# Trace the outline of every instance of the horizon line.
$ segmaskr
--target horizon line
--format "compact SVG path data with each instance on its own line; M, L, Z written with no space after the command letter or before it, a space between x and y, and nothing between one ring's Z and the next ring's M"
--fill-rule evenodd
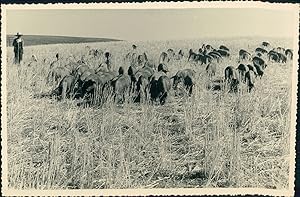
M223 39L242 38L269 38L273 39L277 38L284 39L290 39L294 37L289 36L274 36L254 35L250 35L230 36L210 36L208 35L200 37L194 38L188 38L168 39L144 39L138 40L130 39L126 40L121 38L103 37L89 36L62 35L36 34L23 34L23 36L39 36L60 37L79 38L85 38L90 39L88 38L97 39L108 39L118 41L138 42L143 41L173 41L188 40L192 40L211 39ZM7 33L6 36L15 36L15 34L11 33Z

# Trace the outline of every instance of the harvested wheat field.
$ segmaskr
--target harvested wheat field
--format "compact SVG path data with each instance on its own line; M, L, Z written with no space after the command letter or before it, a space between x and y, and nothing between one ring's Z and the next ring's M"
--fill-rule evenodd
M237 38L213 40L214 39L130 43L126 41L101 43L75 44L62 44L42 46L29 46L24 48L24 62L19 66L13 64L13 48L7 48L7 110L8 178L9 188L20 189L104 189L127 188L194 188L223 187L287 189L289 181L290 143L291 98L292 78L292 61L288 59L285 63L266 60L267 65L261 78L257 77L254 90L250 92L246 91L242 84L239 92L215 91L208 88L210 81L217 79L224 79L224 71L227 66L238 67L239 49L244 49L253 55L264 40L260 38ZM132 43L137 45L138 54L144 53L158 65L160 53L172 47L176 53L181 49L186 53L182 59L169 61L167 75L170 79L179 70L189 68L195 71L193 92L190 96L181 89L171 89L164 105L154 102L133 102L127 94L124 102L117 102L111 97L101 104L78 105L84 98L74 99L70 97L64 98L35 96L45 94L57 87L47 84L47 77L50 71L50 64L54 61L56 52L60 55L60 66L64 66L71 62L75 62L84 56L84 62L93 67L99 65L103 59L83 55L92 49L100 49L111 53L111 70L117 72L119 67L123 67L126 75L130 65L124 58L131 49ZM210 78L205 71L207 65L187 60L188 49L196 51L204 44L209 44L216 49L221 45L227 46L230 51L230 57L223 57L217 64L215 75ZM292 40L269 39L270 44L274 47L292 48ZM33 54L37 57L37 61L32 61Z

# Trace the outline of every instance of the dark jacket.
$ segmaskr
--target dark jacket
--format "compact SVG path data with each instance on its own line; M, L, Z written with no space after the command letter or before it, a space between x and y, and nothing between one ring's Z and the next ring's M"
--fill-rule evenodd
M13 41L14 52L16 53L23 54L23 52L24 40L21 38L15 38Z

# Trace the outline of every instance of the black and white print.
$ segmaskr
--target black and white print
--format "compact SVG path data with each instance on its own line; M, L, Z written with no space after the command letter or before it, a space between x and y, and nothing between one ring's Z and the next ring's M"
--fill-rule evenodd
M294 185L295 138L299 11L297 5L244 2L208 2L202 3L82 4L24 5L3 5L1 9L2 61L1 97L2 105L2 191L8 195L107 194L142 195L157 194L251 194L276 195L293 195Z

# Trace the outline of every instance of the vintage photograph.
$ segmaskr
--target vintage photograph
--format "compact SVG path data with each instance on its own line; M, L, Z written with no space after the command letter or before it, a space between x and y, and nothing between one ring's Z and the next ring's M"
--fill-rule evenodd
M1 113L2 157L2 192L7 195L66 194L128 194L233 194L294 195L295 151L299 18L299 7L295 4L284 4L244 2L191 2L187 3L61 4L1 5L2 57L1 95L2 109Z

